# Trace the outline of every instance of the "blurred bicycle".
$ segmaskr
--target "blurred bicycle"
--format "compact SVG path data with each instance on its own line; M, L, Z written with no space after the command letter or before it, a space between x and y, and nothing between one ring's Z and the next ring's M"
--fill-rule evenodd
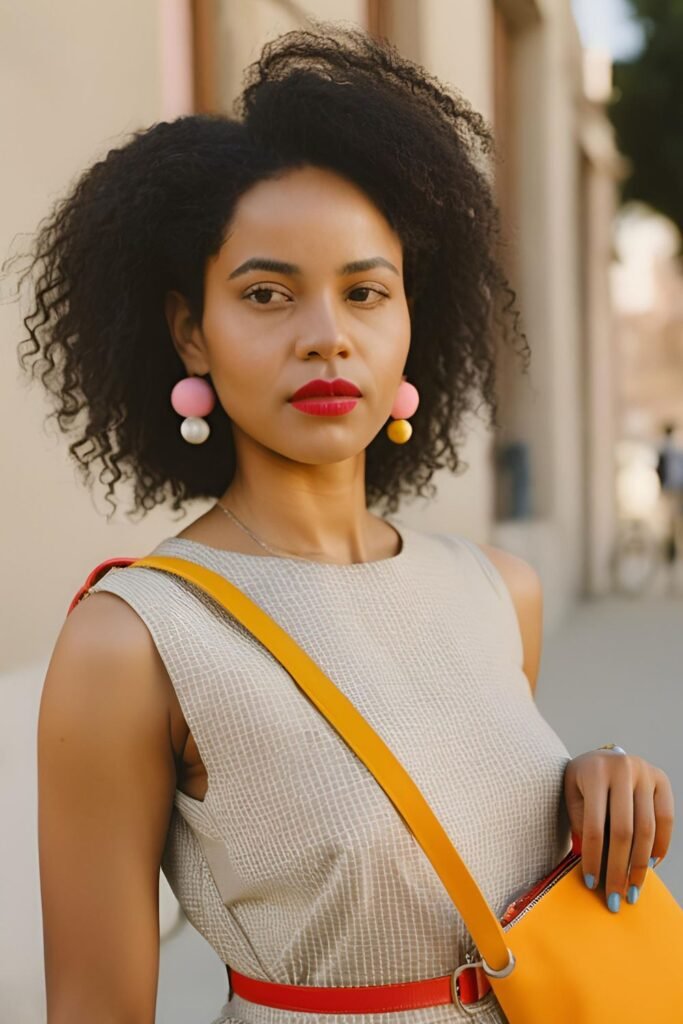
M674 424L665 424L663 443L658 447L642 441L624 440L617 444L617 502L620 515L610 561L613 589L627 596L640 596L651 592L664 576L671 593L675 591L683 553L683 451L674 443Z
M611 560L611 571L614 590L623 595L637 597L649 591L664 561L663 543L647 520L638 516L620 520Z

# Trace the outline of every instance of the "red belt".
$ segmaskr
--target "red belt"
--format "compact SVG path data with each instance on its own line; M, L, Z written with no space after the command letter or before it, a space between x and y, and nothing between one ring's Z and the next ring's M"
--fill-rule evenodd
M248 977L226 965L232 991L246 1000L279 1009L331 1013L368 1013L414 1009L453 1003L467 1005L477 1002L490 991L490 984L482 968L476 964L463 964L450 975L417 981L373 986L345 987L321 987L281 984Z
M450 975L418 981L375 986L343 987L316 987L280 984L254 979L239 973L226 964L227 970L233 992L249 1001L275 1008L304 1011L338 1013L367 1013L413 1009L449 1004L468 1006L481 1000L490 990L490 983L479 961L459 965ZM517 916L563 868L569 858L581 853L581 838L572 832L572 848L561 863L523 895L510 904L501 919L501 924L507 924Z

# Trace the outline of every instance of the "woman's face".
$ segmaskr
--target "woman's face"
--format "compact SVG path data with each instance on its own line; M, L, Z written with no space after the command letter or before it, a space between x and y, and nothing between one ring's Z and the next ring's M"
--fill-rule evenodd
M410 319L403 281L401 242L378 209L356 186L330 171L308 166L253 186L240 200L226 242L206 267L204 315L201 332L206 365L191 371L210 374L219 399L232 421L238 455L248 439L290 460L310 464L331 463L350 458L365 449L386 422L404 370L410 342ZM336 415L315 415L291 404L292 394L314 378L344 378L356 385L361 394L351 409Z

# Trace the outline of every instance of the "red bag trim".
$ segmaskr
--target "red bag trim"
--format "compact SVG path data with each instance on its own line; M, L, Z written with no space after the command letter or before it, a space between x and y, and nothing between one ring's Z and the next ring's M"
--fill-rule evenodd
M123 568L138 560L137 557L120 556L107 559L100 563L90 572L85 581L74 596L67 610L67 616L86 595L88 590L104 575L113 568Z

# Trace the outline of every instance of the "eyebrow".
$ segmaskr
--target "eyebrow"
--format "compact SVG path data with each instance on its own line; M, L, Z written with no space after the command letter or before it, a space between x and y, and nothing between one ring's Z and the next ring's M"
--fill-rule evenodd
M260 270L278 273L285 275L298 275L302 273L301 268L293 264L268 258L252 257L240 265L229 275L228 280L253 270ZM398 275L399 271L391 262L380 256L371 258L349 262L338 269L337 274L342 275L347 275L372 269L381 266L385 267Z

